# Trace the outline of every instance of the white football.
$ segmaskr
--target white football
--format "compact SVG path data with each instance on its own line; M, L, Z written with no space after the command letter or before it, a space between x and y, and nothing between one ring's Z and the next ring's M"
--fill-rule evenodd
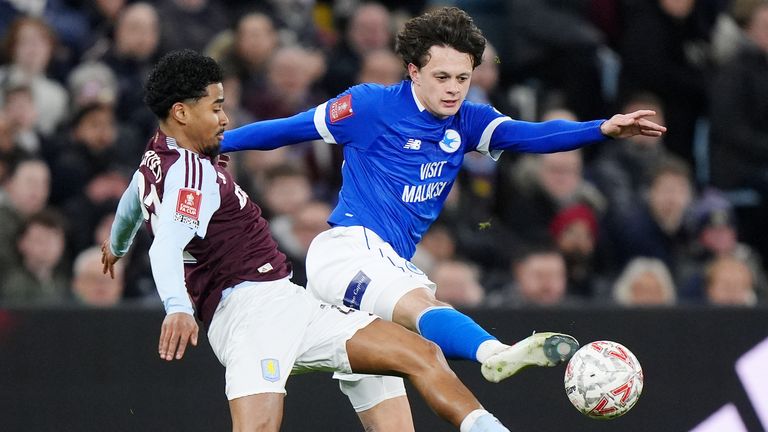
M610 419L618 417L626 413L635 405L641 394L643 387L643 374L642 369L635 355L620 343L609 341L595 341L582 346L569 361L566 368L564 383L567 396L576 409L588 417L599 419Z

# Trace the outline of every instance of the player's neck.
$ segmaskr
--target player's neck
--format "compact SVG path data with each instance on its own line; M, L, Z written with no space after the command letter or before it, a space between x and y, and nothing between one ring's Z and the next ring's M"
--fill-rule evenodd
M183 126L175 125L167 121L160 121L159 128L161 132L175 141L177 146L199 154L202 154L196 147L191 144L192 140L189 140L183 130Z

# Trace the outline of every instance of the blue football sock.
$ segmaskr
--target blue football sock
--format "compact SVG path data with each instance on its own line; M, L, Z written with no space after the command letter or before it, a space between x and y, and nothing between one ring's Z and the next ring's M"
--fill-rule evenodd
M418 321L418 330L422 336L440 346L446 358L451 359L462 359L476 361L476 352L481 343L488 340L496 339L469 317L450 307L438 307L430 308L423 312Z

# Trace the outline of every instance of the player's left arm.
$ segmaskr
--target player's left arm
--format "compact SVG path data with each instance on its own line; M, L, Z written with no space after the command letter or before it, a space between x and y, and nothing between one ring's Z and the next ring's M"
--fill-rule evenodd
M315 127L314 119L316 107L306 111L287 118L255 122L229 131L225 131L221 147L221 153L244 150L270 150L284 146L308 141L322 139Z
M660 136L666 128L650 121L647 117L655 115L654 111L642 110L627 114L617 114L608 120L604 119L584 122L561 120L554 120L543 122L533 122L517 121L504 116L489 106L479 106L475 105L471 111L472 126L478 136L476 150L488 153L495 158L503 150L511 150L527 153L550 153L571 150L611 138L623 138L639 134L650 136Z

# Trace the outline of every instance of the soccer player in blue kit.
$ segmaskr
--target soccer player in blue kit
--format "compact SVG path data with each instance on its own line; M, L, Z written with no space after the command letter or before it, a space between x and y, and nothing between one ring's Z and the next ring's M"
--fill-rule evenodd
M465 101L474 68L480 64L486 41L469 16L459 8L441 8L409 20L397 37L397 50L407 69L408 79L388 87L369 84L358 85L315 108L288 118L253 123L225 133L222 152L251 149L264 150L317 139L344 146L343 182L337 206L328 220L331 228L314 239L307 256L308 290L323 301L372 312L418 333L439 345L447 358L479 361L484 378L495 383L528 366L554 366L568 360L579 347L574 337L558 333L537 333L511 346L500 342L467 316L435 298L435 285L410 260L420 239L441 210L467 152L476 151L497 160L503 150L536 153L567 151L610 138L622 138L635 135L660 136L667 129L646 119L656 113L647 109L588 122L553 121L534 123L513 120L491 107ZM400 432L414 429L401 378L348 376L339 378L343 392L348 395L367 430Z

